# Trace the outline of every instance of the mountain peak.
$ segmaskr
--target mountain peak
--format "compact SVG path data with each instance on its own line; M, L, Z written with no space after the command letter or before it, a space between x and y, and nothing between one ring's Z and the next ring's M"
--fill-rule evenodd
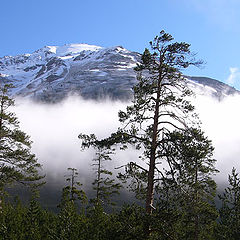
M47 51L52 53L57 55L55 56L60 56L72 55L76 55L82 52L83 51L97 51L101 49L102 49L102 47L94 45L84 44L80 44L74 43L76 44L66 44L62 46L46 46L42 48L35 52Z
M66 44L62 46L46 46L30 54L18 55L14 57L8 57L0 58L0 82L11 83L17 87L13 90L12 94L23 96L27 96L37 100L48 102L55 102L61 100L72 93L80 95L85 98L103 98L107 96L111 98L125 100L132 97L132 88L136 82L136 74L134 68L142 56L138 53L130 51L121 46L117 46L106 48L94 45L77 44ZM198 89L198 93L212 95L220 99L225 96L236 93L236 90L215 80L204 78L188 77L188 82L194 89Z

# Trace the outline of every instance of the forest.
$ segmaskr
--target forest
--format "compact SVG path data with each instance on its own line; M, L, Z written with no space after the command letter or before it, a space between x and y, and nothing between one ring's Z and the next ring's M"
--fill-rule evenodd
M12 85L2 83L0 89L0 239L17 240L36 240L40 239L69 240L81 239L96 240L129 240L133 239L140 240L240 240L240 178L237 169L233 166L228 178L228 187L221 193L217 194L217 184L213 178L218 172L215 166L214 147L201 128L201 122L189 98L194 94L188 87L184 79L183 70L189 67L199 67L204 62L195 58L197 57L190 50L190 44L183 42L174 42L173 36L163 31L150 42L150 48L145 50L141 56L141 62L135 67L137 83L133 88L133 96L132 103L125 110L118 113L120 127L107 138L100 139L93 133L77 133L82 151L93 149L96 157L92 160L92 167L95 178L92 184L93 198L89 199L84 190L84 186L78 180L78 174L85 169L67 168L66 185L62 190L62 195L55 213L42 207L38 200L41 187L45 184L45 176L40 174L41 166L38 162L37 157L31 151L31 142L30 137L20 129L17 117L11 110L14 103L13 98L9 96L8 92ZM133 148L139 151L139 155L126 165L118 166L116 170L121 170L116 177L108 168L108 162L112 160L112 156L129 148ZM17 184L22 185L29 190L30 194L28 203L23 203L18 196L13 200L6 189ZM114 200L120 193L123 188L135 193L135 202L121 205L116 207Z

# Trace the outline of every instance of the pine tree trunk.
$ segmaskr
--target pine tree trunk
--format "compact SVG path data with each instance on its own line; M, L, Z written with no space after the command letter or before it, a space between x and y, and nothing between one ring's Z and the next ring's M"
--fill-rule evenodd
M100 191L100 185L101 171L101 160L100 155L98 159L98 163L97 178L97 186L96 199L97 201L96 202L98 206L100 202L99 189Z
M151 214L152 213L152 209L154 193L154 173L155 169L156 153L157 141L159 116L159 103L161 91L161 74L159 74L158 84L158 88L156 102L154 116L153 130L152 137L151 149L150 156L149 168L148 175L147 193L146 198L146 206L145 206L147 214Z
M149 214L153 213L152 212L153 197L154 193L153 188L154 190L154 178L155 160L155 153L153 148L151 151L150 166L149 164L148 179L147 191L146 202L146 212Z

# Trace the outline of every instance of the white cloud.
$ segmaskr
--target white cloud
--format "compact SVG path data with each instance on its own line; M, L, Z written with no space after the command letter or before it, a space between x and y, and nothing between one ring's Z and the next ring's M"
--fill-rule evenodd
M91 186L92 180L88 180L92 173L91 161L95 156L93 151L80 151L80 141L77 136L81 133L87 134L94 133L100 138L108 137L112 132L116 131L119 125L118 118L118 111L125 108L126 103L105 101L97 102L89 100L87 101L80 98L71 97L62 103L51 105L34 103L30 101L22 99L17 99L17 103L14 110L19 118L21 129L28 134L33 142L32 149L41 164L48 179L50 176L53 185L62 184L68 167L78 168L79 172L80 180L83 185Z
M226 81L226 83L233 86L234 85L240 81L240 72L239 68L235 67L230 67L230 74Z
M55 105L50 105L38 104L23 100L16 106L15 110L20 121L22 129L31 136L33 142L33 150L43 165L43 169L53 177L63 180L67 167L76 167L79 171L80 181L85 185L91 186L91 180L89 180L91 169L91 160L94 156L93 151L80 152L80 142L78 138L78 133L94 133L99 137L106 137L112 132L116 130L119 125L117 113L121 109L125 109L128 103L114 102L107 101L101 102L87 101L75 98L70 98L63 103ZM213 140L213 144L215 148L215 157L217 160L217 167L221 172L217 177L218 182L227 182L227 175L234 165L240 173L240 147L240 112L236 110L239 108L240 96L228 97L220 102L210 97L204 97L198 96L194 102L203 124L203 129L208 137ZM138 156L136 152L132 151L128 152L124 151L116 155L110 166L119 166L127 162L135 160Z
M222 102L209 97L198 96L194 103L199 114L202 122L202 127L206 134L212 141L215 148L215 152L214 156L217 161L216 167L220 172L216 177L218 183L227 183L227 175L230 173L233 166L240 172L240 123L240 113L237 109L239 109L240 95L226 97Z

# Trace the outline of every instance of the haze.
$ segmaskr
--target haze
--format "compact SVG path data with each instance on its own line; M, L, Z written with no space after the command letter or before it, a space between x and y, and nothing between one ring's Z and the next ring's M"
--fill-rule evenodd
M47 174L47 178L54 179L62 184L68 167L73 167L78 169L82 184L90 185L89 177L93 174L91 165L91 161L94 156L93 150L81 152L80 147L80 141L78 138L78 133L94 133L100 138L109 136L112 132L116 131L119 125L117 112L121 109L124 110L129 103L108 100L97 102L96 101L84 100L78 97L70 97L63 102L58 104L50 105L35 103L25 99L17 99L16 106L14 110L19 118L21 127L31 138L33 142L33 151L37 156L43 167L43 171ZM197 96L197 98L193 101L202 122L202 128L206 134L213 142L215 149L215 154L214 156L217 160L217 167L220 172L216 177L217 182L222 184L227 182L227 176L230 172L233 166L239 170L240 142L240 114L237 110L240 102L240 96L227 97L221 102L210 97L202 96ZM110 164L111 168L133 160L138 156L136 152L130 150L116 155Z

